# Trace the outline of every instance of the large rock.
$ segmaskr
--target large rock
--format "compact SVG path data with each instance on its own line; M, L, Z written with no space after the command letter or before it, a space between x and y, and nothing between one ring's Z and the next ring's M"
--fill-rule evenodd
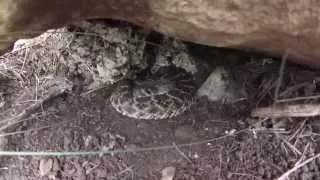
M296 60L301 63L320 66L320 52L318 48L320 44L320 38L319 34L320 28L319 24L320 12L320 1L314 0L271 0L267 1L263 0L235 0L231 1L217 0L56 0L52 1L46 0L0 0L0 30L1 44L0 49L5 49L11 45L13 41L26 35L33 36L47 29L59 27L79 20L91 18L107 18L123 20L170 35L197 43L209 45L226 47L255 49L270 52L276 55L282 55L288 51L291 59ZM25 31L25 35L20 33Z

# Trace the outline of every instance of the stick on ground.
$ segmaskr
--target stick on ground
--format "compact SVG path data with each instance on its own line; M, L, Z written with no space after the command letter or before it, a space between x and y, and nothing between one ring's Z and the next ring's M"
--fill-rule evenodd
M276 104L268 107L264 107L256 108L251 111L251 116L254 117L268 117L273 118L292 117L308 117L319 116L320 114L320 104L318 103L312 103L308 104Z

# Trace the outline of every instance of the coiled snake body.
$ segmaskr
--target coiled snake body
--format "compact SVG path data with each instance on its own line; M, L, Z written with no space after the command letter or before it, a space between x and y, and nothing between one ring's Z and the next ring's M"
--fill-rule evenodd
M196 91L196 88L192 74L187 72L185 69L173 66L161 67L158 71L151 75L140 79L126 79L121 81L111 95L110 100L112 106L120 113L131 118L142 119L162 119L174 117L184 112L192 105Z

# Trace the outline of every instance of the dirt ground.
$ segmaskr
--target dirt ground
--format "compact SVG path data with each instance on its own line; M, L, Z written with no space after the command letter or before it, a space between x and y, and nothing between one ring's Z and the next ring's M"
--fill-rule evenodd
M250 113L253 108L272 104L274 93L279 75L279 69L281 65L281 59L272 60L250 52L245 52L195 45L190 45L191 52L199 59L208 59L213 67L222 67L228 70L234 82L241 85L242 89L247 92L247 97L231 103L220 101L211 101L205 97L199 97L190 110L172 119L156 120L145 120L131 119L118 113L113 109L108 100L114 86L106 86L87 93L83 85L86 78L72 76L64 71L58 71L59 77L63 76L73 83L73 87L67 91L50 98L42 104L26 111L18 118L20 123L8 128L1 128L4 137L1 142L3 152L18 152L22 151L43 152L61 152L60 156L38 154L36 155L1 156L0 169L1 179L8 180L40 179L85 180L105 179L110 180L126 179L147 180L211 180L220 179L241 180L276 179L300 163L319 153L318 142L320 124L317 117L283 118L274 119L268 118L251 118ZM285 69L279 91L279 98L294 98L302 96L315 96L319 90L319 73L311 69L287 63ZM8 120L9 114L19 114L20 110L26 109L21 99L16 98L24 92L28 95L29 91L22 88L19 79L2 77L0 85L0 94L6 103L1 107L1 116L3 120ZM320 159L315 160L295 170L289 175L288 179L320 179ZM33 84L25 82L24 86L36 92L47 88L37 90ZM68 152L93 153L85 155L68 154ZM301 101L317 103L317 99L313 98ZM21 78L33 79L32 72L26 72L30 75ZM47 68L46 72L38 72L44 76L51 68ZM213 56L219 61L211 62ZM6 134L4 133L16 132L16 134ZM1 74L5 74L4 69Z

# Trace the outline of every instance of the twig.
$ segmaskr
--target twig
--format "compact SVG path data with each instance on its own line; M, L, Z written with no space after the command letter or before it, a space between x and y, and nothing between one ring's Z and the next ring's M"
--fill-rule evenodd
M285 134L290 133L283 128L267 128L269 129L263 128L253 128L251 129L254 133L254 134L258 131L264 133L264 132L267 133L278 133Z
M274 102L276 102L278 98L279 93L282 82L284 70L287 58L289 53L288 52L287 50L282 58L280 67L279 71L279 75L276 86L274 94Z
M277 100L277 103L285 102L289 102L303 100L304 100L319 99L320 97L320 95L315 95L313 96L299 97L285 99L281 99Z
M320 115L320 104L318 103L312 103L306 104L276 104L272 106L266 107L262 107L256 108L251 111L251 116L256 117L268 117L272 118L291 117L311 117Z
M302 163L295 166L294 167L283 174L278 178L276 179L279 180L287 180L288 176L293 172L305 165L316 159L320 157L320 153L318 153L318 154L306 160Z
M281 137L278 135L276 136L283 141L289 148L290 146L291 151L297 154L301 155L303 153L301 152L293 145L285 139Z
M303 82L305 83L296 84L292 86L287 88L287 89L280 93L278 98L280 97L284 97L290 94L291 92L291 94L299 89L307 86L311 84L307 82ZM277 99L277 102L281 101L281 99Z
M243 176L251 177L256 179L263 180L263 179L254 175L245 173L229 173L232 177L232 175Z
M119 172L118 173L119 176L127 172L130 172L133 177L133 165L131 165L127 167Z
M303 121L302 122L299 127L295 132L295 133L291 135L288 139L288 141L290 141L294 139L296 136L297 138L298 133L301 133L304 128L306 123L306 119Z
M309 148L310 144L309 142L305 147L303 152L300 158L295 164L295 166L299 165L303 160L304 159L307 152Z
M191 159L184 154L174 142L173 144L175 148L181 155L182 156L190 163L192 163Z

